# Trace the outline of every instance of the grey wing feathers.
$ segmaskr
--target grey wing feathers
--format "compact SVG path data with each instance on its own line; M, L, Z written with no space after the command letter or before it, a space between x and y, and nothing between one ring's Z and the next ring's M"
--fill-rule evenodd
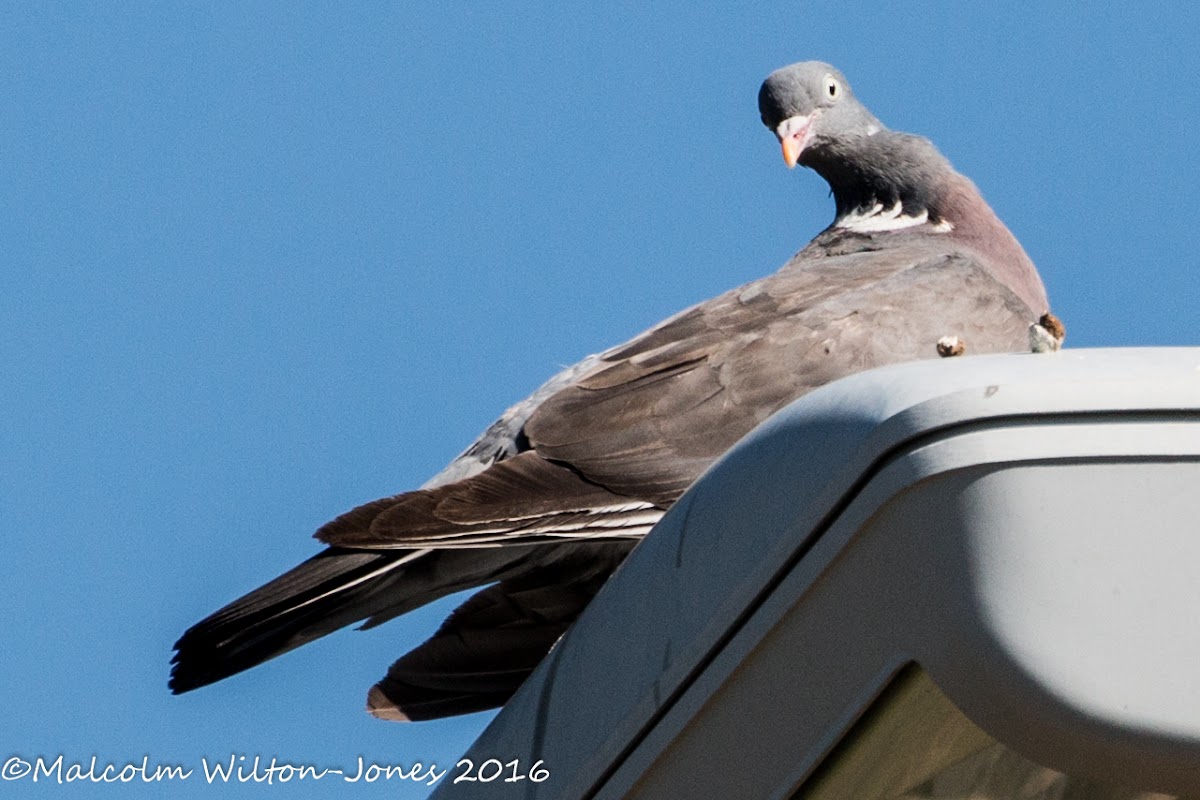
M592 371L542 403L526 423L526 433L536 453L569 465L586 479L620 493L668 506L706 466L744 434L788 402L829 381L882 364L930 357L940 336L957 333L972 342L972 352L1022 350L1031 311L971 255L957 250L916 245L880 251L868 250L809 260L804 252L780 272L697 306L604 356Z
M332 521L317 532L317 537L328 544L346 547L450 548L538 542L561 536L572 538L624 538L643 535L663 512L646 502L620 496L584 479L570 469L541 458L537 453L528 451L498 463L483 472L453 484L412 492L362 506Z
M599 359L600 355L592 355L571 366L565 368L548 380L529 396L509 408L478 437L471 445L434 476L420 487L424 490L455 482L479 473L498 461L509 458L529 448L522 431L529 416L545 399L574 382L582 374L588 371Z

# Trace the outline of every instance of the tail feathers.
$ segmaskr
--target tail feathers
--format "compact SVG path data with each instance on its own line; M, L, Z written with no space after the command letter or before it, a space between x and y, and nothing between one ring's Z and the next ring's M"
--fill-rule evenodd
M387 618L407 612L441 596L506 577L504 568L520 562L524 549L473 551L458 551L455 556L426 550L363 551L331 547L189 628L177 642L169 688L177 694L221 680L347 625L377 615Z
M384 679L371 688L366 707L374 716L395 721L419 721L491 709L506 702L573 622L602 585L609 571L566 585L551 583L552 574L527 575L483 589L461 605L430 639L395 662Z

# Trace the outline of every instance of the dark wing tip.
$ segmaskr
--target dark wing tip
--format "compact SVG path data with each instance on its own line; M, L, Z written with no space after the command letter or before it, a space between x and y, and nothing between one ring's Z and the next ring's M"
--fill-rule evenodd
M219 681L258 664L279 653L279 641L272 638L260 639L255 635L256 624L251 616L237 614L239 601L231 604L188 629L175 644L168 686L172 694L179 695Z
M215 674L212 670L203 668L207 660L197 656L201 649L192 647L186 634L175 645L175 652L171 660L172 667L167 686L173 695L179 695L207 685L228 676Z
M261 587L245 595L192 626L175 642L168 688L177 695L221 680L375 613L380 589L395 580L407 554L403 551L378 553L329 548Z

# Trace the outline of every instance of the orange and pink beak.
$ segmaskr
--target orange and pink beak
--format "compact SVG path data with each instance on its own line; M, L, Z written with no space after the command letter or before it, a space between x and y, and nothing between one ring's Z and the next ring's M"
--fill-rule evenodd
M778 125L775 132L781 144L783 157L788 167L793 169L813 135L812 126L815 119L815 114L807 116L794 116L786 119Z

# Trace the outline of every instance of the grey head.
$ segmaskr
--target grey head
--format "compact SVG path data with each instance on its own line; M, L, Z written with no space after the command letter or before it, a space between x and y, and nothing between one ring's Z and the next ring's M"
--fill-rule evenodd
M879 232L928 224L944 232L948 192L961 178L928 139L887 129L854 95L845 76L829 64L813 61L794 64L777 70L763 82L758 99L762 122L779 138L789 168L798 163L814 170L830 184L837 206L836 228Z
M822 62L810 61L794 64L777 70L767 77L759 91L758 101L762 122L780 138L785 160L790 168L797 163L808 165L826 148L853 139L869 137L885 128L855 97L847 80L835 67Z

